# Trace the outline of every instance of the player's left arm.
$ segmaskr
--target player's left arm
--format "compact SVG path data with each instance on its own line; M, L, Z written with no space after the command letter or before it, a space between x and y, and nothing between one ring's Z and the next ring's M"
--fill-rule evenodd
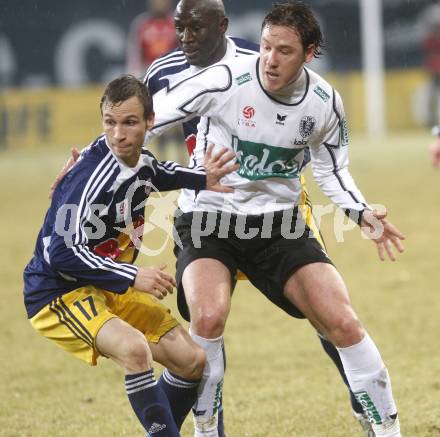
M404 250L402 242L405 238L405 237L393 224L386 219L387 211L380 212L367 209L363 211L360 225L365 235L375 243L377 248L379 258L384 261L387 255L390 260L395 261L396 259L393 247L401 254Z
M349 137L342 100L338 93L333 90L331 111L327 112L327 121L321 143L317 146L311 148L313 173L316 180L325 194L362 228L364 232L377 246L379 258L384 261L386 253L391 260L395 261L395 256L392 250L393 245L399 253L403 251L403 246L401 242L405 237L397 228L386 219L387 213L383 212L372 211L348 170L349 161L348 154Z
M48 199L52 199L54 192L56 188L64 177L68 172L75 164L79 158L80 154L79 150L75 147L71 149L71 155L55 178L50 188Z
M348 147L349 143L348 130L342 101L338 93L334 89L332 99L327 102L325 118L320 138L316 143L311 145L310 149L311 155L311 162L314 178L324 193L329 198L344 211L346 215L359 224L361 219L362 211L366 209L371 209L368 205L363 195L357 186L348 169L349 164Z
M157 162L154 158L153 165L156 175L152 178L152 182L159 191L165 191L183 188L198 190L210 190L220 192L233 192L232 188L221 185L220 182L221 178L239 168L239 164L230 162L236 157L232 150L225 148L221 148L217 153L213 153L214 146L210 144L204 158L204 165L190 168L184 167L177 163L172 161Z

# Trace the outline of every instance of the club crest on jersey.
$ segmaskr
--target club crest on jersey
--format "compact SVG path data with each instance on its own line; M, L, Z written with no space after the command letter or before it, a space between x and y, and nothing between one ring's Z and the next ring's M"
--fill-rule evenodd
M232 136L232 147L236 155L237 162L241 165L237 173L244 178L251 180L260 180L275 177L290 179L297 178L304 158L304 149L296 149L274 146L265 144L242 140L235 136Z
M129 201L128 199L124 199L124 200L118 203L116 203L116 222L121 222L125 221L128 216L129 205Z
M299 126L299 132L302 138L306 140L307 139L308 139L313 132L316 122L315 118L311 116L304 116L301 120Z
M287 117L287 115L282 115L278 113L277 112L277 117L276 124L279 125L283 125L283 126L285 125L285 121Z
M245 118L239 118L238 120L238 124L239 126L252 127L256 127L256 122L252 119L255 115L255 109L251 106L245 106L242 111L242 116Z

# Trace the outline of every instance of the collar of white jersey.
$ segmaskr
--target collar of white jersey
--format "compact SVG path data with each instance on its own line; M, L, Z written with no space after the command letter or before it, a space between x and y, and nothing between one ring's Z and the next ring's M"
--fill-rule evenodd
M303 102L308 92L309 87L310 83L310 76L306 67L304 67L299 77L293 82L287 86L282 90L278 93L270 93L265 90L261 81L259 69L260 58L258 58L256 64L256 72L259 84L264 93L272 100L280 104L288 106L296 106Z
M216 62L222 62L231 59L235 57L237 52L237 47L235 43L230 37L226 36L227 46L227 48L224 56L218 61ZM192 65L190 65L189 70L190 74L192 75L201 70L208 67L203 67Z

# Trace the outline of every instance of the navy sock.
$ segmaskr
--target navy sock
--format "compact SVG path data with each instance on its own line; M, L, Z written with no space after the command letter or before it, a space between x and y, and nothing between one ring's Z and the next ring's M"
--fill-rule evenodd
M145 372L125 376L125 385L127 394L132 407L138 418L148 433L155 437L179 437L179 433L171 413L169 403L166 396L158 385L154 378L153 370L151 369Z
M323 348L327 354L335 364L341 376L349 391L352 408L356 413L363 414L364 412L363 408L354 396L351 390L347 379L345 373L339 354L337 350L332 343L318 335Z
M190 380L184 379L172 373L167 369L165 369L160 378L158 384L166 395L168 399L175 422L179 430L195 402L197 398L197 391L200 381L201 380Z

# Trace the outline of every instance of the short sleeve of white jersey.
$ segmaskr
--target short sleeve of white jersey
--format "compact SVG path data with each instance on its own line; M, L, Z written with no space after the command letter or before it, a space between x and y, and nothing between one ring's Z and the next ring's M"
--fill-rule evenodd
M223 64L218 64L207 68L171 86L164 88L153 96L153 106L155 114L155 123L152 129L147 133L146 142L149 142L154 137L159 135L172 126L183 122L195 116L208 116L216 111L224 102L224 94L232 87L232 76L229 67Z
M316 181L323 191L331 200L348 214L352 211L361 211L368 207L364 197L356 185L348 170L349 159L348 156L348 132L342 100L339 94L333 89L332 100L332 104L327 111L326 118L325 128L322 133L321 142L318 147L311 147L311 153L312 159L311 161L314 177ZM350 216L357 221L360 214L354 214Z

